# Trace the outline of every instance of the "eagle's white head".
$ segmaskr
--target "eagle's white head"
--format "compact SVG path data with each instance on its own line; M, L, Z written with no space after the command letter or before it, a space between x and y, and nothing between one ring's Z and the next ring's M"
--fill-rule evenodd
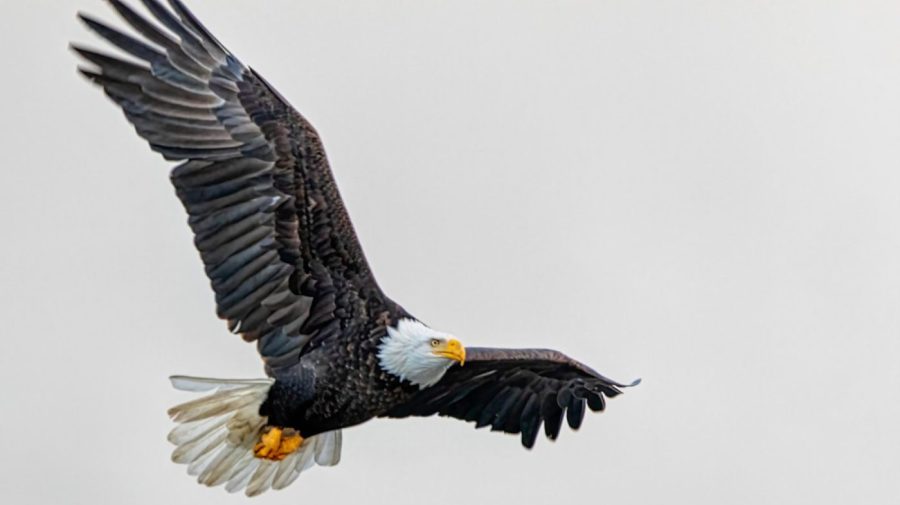
M430 386L438 382L449 368L457 361L463 366L465 359L465 349L460 342L448 334L434 330L413 319L401 319L395 327L388 327L386 336L382 338L378 355L380 366L386 371L421 388Z

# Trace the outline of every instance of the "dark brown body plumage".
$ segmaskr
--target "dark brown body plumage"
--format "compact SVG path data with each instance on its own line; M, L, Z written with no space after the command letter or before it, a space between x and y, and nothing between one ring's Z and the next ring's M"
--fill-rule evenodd
M395 324L399 317L409 317L399 310L395 315L371 322L361 335L341 334L334 339L304 353L297 365L275 372L276 382L261 413L269 416L272 423L296 428L306 436L358 424L386 413L391 409L406 402L418 391L418 387L401 381L381 368L378 361L378 345L387 332L385 323ZM309 389L308 376L316 377L314 387ZM280 408L269 408L275 404L281 404Z

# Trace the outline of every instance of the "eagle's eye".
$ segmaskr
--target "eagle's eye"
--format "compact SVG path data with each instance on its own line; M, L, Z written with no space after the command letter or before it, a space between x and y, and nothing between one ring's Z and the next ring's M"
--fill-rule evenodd
M431 346L433 347L437 347L440 343L441 342L437 339L432 339L430 343Z

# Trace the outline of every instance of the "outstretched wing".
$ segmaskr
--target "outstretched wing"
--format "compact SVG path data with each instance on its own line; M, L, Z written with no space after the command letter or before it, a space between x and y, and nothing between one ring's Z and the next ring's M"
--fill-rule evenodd
M136 38L82 14L86 26L142 64L79 47L72 48L93 66L79 69L119 105L140 136L167 159L181 161L170 177L188 214L195 241L216 295L217 313L248 341L258 341L258 349L269 369L294 364L307 342L329 336L359 318L359 313L382 295L371 274L331 174L319 136L311 125L259 76L224 48L178 0L169 0L171 11L156 0L142 0L151 16L147 18L119 0L109 0L113 7L138 34Z
M527 448L533 447L542 422L547 437L555 440L560 431L564 416L571 429L579 429L587 407L594 411L604 411L606 399L621 394L620 388L639 384L639 380L627 385L618 383L602 376L581 363L557 351L540 349L523 349L467 348L465 365L451 367L436 385L419 390L410 401L388 412L385 417L429 416L437 414L476 423L476 427L491 426L493 431L521 434L522 444Z

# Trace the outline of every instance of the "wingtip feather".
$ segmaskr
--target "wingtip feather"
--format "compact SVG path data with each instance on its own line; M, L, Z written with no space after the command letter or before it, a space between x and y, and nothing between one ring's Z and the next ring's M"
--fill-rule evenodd
M85 68L81 66L77 66L77 71L81 76L96 84L102 76L98 73L92 70Z

